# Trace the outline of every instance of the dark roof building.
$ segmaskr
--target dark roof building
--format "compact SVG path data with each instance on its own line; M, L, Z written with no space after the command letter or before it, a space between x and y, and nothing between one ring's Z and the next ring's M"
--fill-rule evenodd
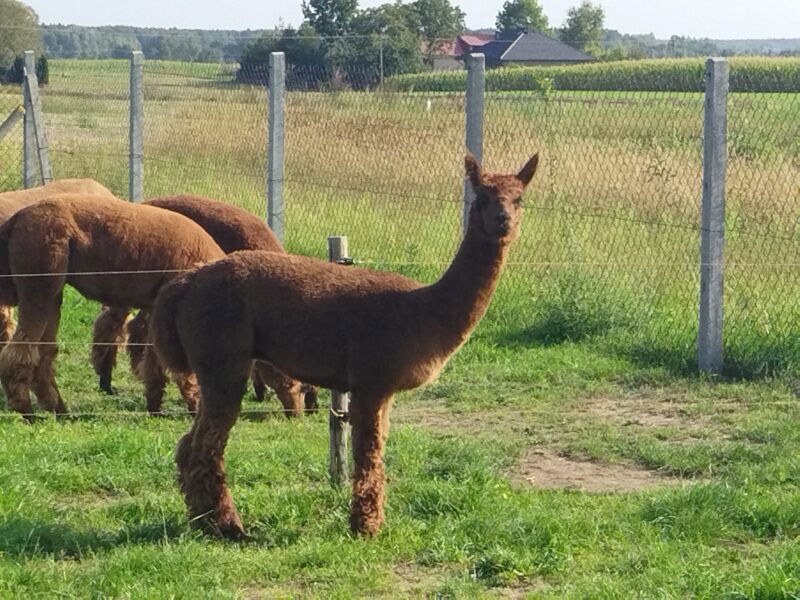
M469 53L479 52L485 54L487 67L494 67L509 64L519 64L538 65L584 63L596 60L596 58L567 44L536 31L524 31L502 38L498 36L493 40L480 44L472 44L461 56Z

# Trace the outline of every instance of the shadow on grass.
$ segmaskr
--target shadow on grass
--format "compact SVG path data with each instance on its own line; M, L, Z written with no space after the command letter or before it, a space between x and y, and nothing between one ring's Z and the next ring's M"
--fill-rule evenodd
M567 335L563 329L554 328L554 321L534 323L531 327L500 333L492 337L496 343L514 348L549 348L569 343L582 343L600 353L628 360L636 367L660 370L676 377L696 377L700 375L697 363L697 332L683 327L665 327L655 323L643 323L639 328L627 327L610 328L604 332L581 335ZM800 334L781 336L739 332L740 335L731 334L726 337L723 351L724 369L718 377L719 381L736 382L778 379L796 380L800 374ZM560 330L564 335L553 335Z
M62 522L42 522L32 519L13 516L0 523L0 551L10 556L31 558L39 556L69 557L78 558L88 551L106 550L128 544L155 544L167 540L176 540L187 534L186 522L177 518L168 518L158 523L133 525L114 532L96 529L81 530Z

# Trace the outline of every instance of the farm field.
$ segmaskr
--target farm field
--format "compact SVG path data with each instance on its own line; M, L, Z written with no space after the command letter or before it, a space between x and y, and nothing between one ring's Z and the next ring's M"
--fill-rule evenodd
M800 592L800 495L797 304L797 218L800 205L800 101L797 94L733 94L731 98L726 293L726 375L717 381L694 373L703 95L690 93L556 91L552 94L488 93L484 155L488 169L515 170L538 148L545 164L528 193L523 229L487 318L433 386L399 397L386 453L389 482L386 527L375 540L352 539L347 530L349 489L333 490L327 481L327 414L288 421L248 398L227 450L230 485L252 539L238 544L215 541L190 531L175 479L173 447L190 425L173 389L168 402L174 417L155 420L135 414L144 408L141 388L122 364L116 371L117 398L102 397L88 362L88 344L97 305L69 293L63 311L58 378L73 418L25 426L14 416L0 411L0 596L263 597L443 596L448 597L623 597L787 597ZM357 262L431 281L449 264L459 239L464 100L457 94L365 92L289 92L287 122L287 249L323 257L326 234L345 234ZM235 87L217 66L149 62L146 68L145 195L191 192L222 198L263 215L267 97L261 89ZM56 176L92 176L125 197L127 185L127 63L120 61L51 61L51 83L43 98ZM14 107L15 89L0 88L0 118ZM0 146L0 161L16 152L14 135ZM8 159L0 165L0 182L19 165Z

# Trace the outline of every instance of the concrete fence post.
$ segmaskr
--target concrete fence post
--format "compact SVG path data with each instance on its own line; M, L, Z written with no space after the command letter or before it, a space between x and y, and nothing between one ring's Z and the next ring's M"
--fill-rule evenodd
M283 184L284 180L285 88L285 56L282 52L270 53L269 62L269 91L268 152L267 183L267 223L283 245L285 236L285 217Z
M485 77L485 56L480 53L471 53L467 59L466 112L466 147L481 164L483 156L484 105ZM469 181L465 179L464 188L462 223L462 231L465 235L467 230L470 208L474 199L472 189Z
M24 188L34 187L37 183L37 170L41 175L43 185L52 182L53 178L52 168L49 158L49 150L44 129L44 121L37 74L35 56L34 51L24 51L23 93L25 114L23 124L23 184Z
M33 119L33 110L30 95L25 77L23 77L22 87L23 95L23 106L25 110L23 122L23 187L26 189L36 186L36 152L35 129ZM26 70L27 68L27 57L26 59Z
M143 109L144 103L143 74L144 54L140 51L132 51L130 61L130 85L129 94L130 98L129 119L129 200L133 202L142 202L144 198L143 180L144 174L144 155L143 151L144 131L144 116Z
M698 354L698 367L701 372L720 373L723 368L723 304L725 197L727 154L726 136L727 122L727 101L729 85L729 69L727 60L720 58L709 58L706 64L705 87L703 173L703 189L701 215L701 252Z
M331 407L329 417L329 431L330 435L329 456L329 472L332 485L337 486L343 485L348 481L347 452L347 427L346 418L349 408L349 398L347 394L331 390ZM348 237L332 236L328 238L328 255L331 262L340 263L348 257Z

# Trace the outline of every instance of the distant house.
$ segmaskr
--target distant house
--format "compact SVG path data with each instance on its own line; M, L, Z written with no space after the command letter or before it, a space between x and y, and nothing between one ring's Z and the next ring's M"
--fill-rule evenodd
M448 70L463 69L464 65L462 56L471 52L471 48L481 46L495 39L495 36L490 34L463 34L456 37L454 41L443 46L438 54L433 59L433 70Z
M442 57L441 65L447 64L446 58L462 66L466 54L479 52L485 54L486 66L490 68L514 64L521 65L558 65L583 63L595 61L595 57L576 49L569 45L537 31L523 30L504 37L498 33L492 39L483 39L489 36L475 36L467 35L459 36L446 50L450 53L447 57ZM435 59L433 68L437 68ZM456 68L442 66L440 68Z

